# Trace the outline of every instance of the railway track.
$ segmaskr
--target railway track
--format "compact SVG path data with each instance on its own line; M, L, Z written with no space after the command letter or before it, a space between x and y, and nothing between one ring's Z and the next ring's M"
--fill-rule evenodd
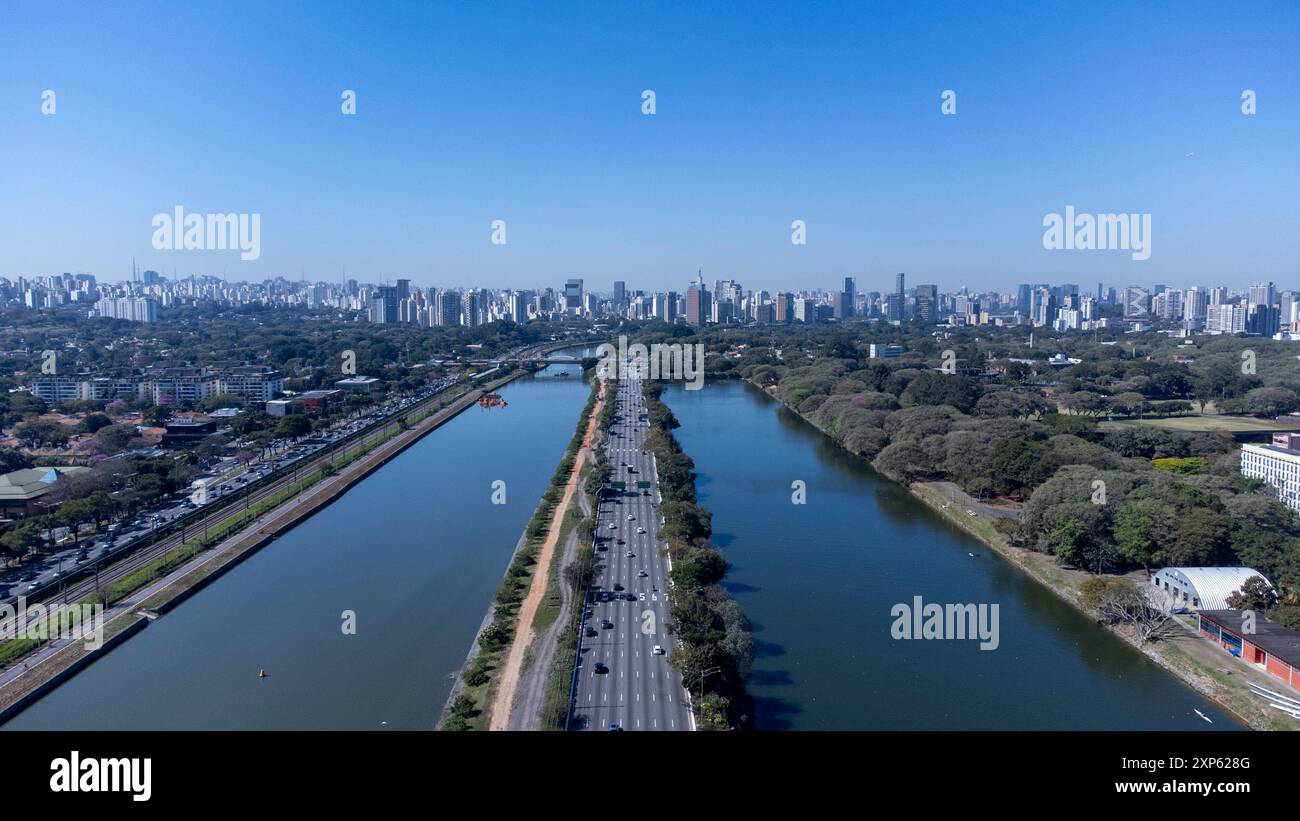
M422 402L396 412L313 455L301 463L286 467L229 497L225 505L196 520L168 524L170 532L148 545L131 549L128 554L101 569L82 568L83 577L58 590L39 590L38 594L48 591L50 595L37 598L33 601L42 603L78 601L154 562L182 546L187 538L227 524L244 516L250 509L290 488L340 454L398 426L398 419L417 413L445 396L446 389L432 395ZM470 388L452 400L457 401L476 389ZM0 620L0 631L8 624Z

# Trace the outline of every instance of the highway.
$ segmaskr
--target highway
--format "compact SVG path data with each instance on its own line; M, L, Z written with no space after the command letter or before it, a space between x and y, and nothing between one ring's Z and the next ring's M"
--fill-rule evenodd
M118 559L101 545L99 555L79 568L82 577L58 590L53 596L64 602L74 602L127 575L178 548L184 537L193 538L234 519L245 516L247 510L291 487L325 463L337 459L340 452L394 427L396 416L412 413L457 383L446 379L410 397L394 401L358 420L353 420L339 429L314 440L316 444L302 444L258 469L261 480L224 485L227 504L203 516L203 507L185 527L162 536L154 544L135 549L129 542L137 538L147 538L151 529L145 515L136 525L140 531L124 530L121 536L126 543L119 551L128 555ZM45 588L36 594L48 596L51 591ZM19 587L10 592L18 596ZM175 525L170 519L166 524Z
M640 418L645 411L640 379L635 374L618 382L615 418L605 445L612 470L611 482L626 482L625 489L605 488L597 505L595 577L588 594L587 614L582 621L570 729L689 731L695 728L680 676L667 663L674 641L666 630L669 608L667 599L669 563L657 540L659 521L657 480L653 456L640 450L649 426ZM637 482L650 483L648 488L637 488Z

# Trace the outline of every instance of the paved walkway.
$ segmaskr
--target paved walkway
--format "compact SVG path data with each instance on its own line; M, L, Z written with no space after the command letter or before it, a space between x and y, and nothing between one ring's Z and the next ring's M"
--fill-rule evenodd
M582 469L587 458L596 429L604 400L603 381L597 398L561 500L553 513L547 536L540 549L529 589L518 614L515 635L502 670L491 711L490 730L509 730L510 713L517 692L525 654L534 637L532 625L536 613L545 594L548 582L548 571L560 536L563 512L568 509L579 486Z
M509 730L541 730L541 713L546 701L559 639L572 628L569 623L575 598L573 588L565 581L564 570L575 561L579 547L578 529L574 528L567 536L557 572L558 583L562 601L557 618L533 643L533 663L521 674L516 700L509 719ZM579 507L585 517L591 518L593 514L587 493L578 493ZM588 464L594 464L594 460L588 459Z

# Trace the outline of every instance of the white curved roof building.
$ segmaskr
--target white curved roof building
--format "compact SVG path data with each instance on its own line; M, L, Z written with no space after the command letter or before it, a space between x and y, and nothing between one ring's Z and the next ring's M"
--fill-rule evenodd
M1160 569L1152 578L1152 583L1169 594L1178 606L1194 609L1216 610L1231 609L1227 603L1227 597L1240 589L1250 577L1259 576L1269 582L1260 571L1245 567L1172 567Z

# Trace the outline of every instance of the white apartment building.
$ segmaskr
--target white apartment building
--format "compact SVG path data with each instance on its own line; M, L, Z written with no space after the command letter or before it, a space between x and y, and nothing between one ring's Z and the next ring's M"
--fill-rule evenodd
M101 317L149 323L155 322L157 318L157 303L154 299L147 297L128 297L112 298L101 298L96 304L96 309Z
M250 404L262 404L273 399L283 391L283 378L279 371L270 368L258 366L239 366L226 369L221 375L219 390L220 394L231 394L238 395Z
M1300 511L1300 451L1278 444L1263 445L1243 444L1241 458L1241 474L1246 477L1261 479L1274 487L1277 491L1279 499L1294 510ZM1274 437L1275 442L1284 441L1293 445L1300 445L1300 436L1289 434L1281 434Z

